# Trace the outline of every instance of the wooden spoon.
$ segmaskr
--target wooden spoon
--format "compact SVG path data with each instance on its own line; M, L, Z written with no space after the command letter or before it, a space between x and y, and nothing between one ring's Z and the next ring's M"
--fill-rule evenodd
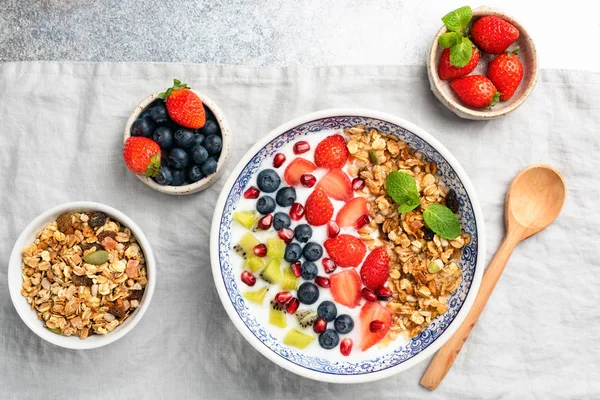
M480 288L473 305L460 327L437 353L429 365L420 382L421 385L431 390L436 389L451 367L487 302L515 246L521 241L539 232L551 224L560 213L566 197L566 188L562 175L552 167L545 165L534 165L524 169L514 179L507 194L505 210L505 221L506 231L505 238L485 271Z

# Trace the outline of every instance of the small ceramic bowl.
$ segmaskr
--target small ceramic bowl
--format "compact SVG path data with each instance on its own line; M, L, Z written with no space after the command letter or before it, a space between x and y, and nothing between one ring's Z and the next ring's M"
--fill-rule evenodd
M11 299L20 317L33 332L43 339L55 345L72 349L91 349L107 345L125 336L141 319L149 306L156 284L156 262L149 241L139 226L123 213L113 208L103 204L85 201L66 203L53 208L43 213L37 217L24 229L14 245L9 262L8 273L8 282ZM99 211L104 213L128 227L136 238L144 254L146 265L148 282L138 308L120 325L111 332L105 335L93 335L81 340L78 336L65 336L54 333L45 328L43 322L38 320L36 311L32 309L20 292L22 288L22 257L21 252L23 248L34 242L37 234L64 212L81 212L84 211Z
M223 112L219 106L207 96L196 91L194 91L198 96L206 107L212 111L221 130L222 142L222 148L221 153L217 162L217 168L216 172L194 183L178 186L160 185L151 178L143 176L136 176L147 185L154 189L163 193L174 195L185 195L195 193L204 190L214 183L222 173L231 153L231 135L229 125L224 116ZM146 108L150 104L157 99L160 92L156 92L148 96L139 104L135 108L127 121L124 132L124 143L130 136L131 125Z
M440 80L438 73L438 66L443 49L438 43L439 37L448 31L444 25L434 39L429 52L427 69L431 89L437 98L450 110L462 118L476 120L485 120L503 116L517 109L527 98L536 84L539 69L536 48L533 41L523 26L510 16L495 10L485 7L481 7L473 10L473 21L483 16L492 15L500 17L515 26L519 31L519 39L508 48L513 50L517 45L520 49L518 53L524 69L524 76L518 88L512 98L505 102L501 101L496 104L490 109L477 109L464 105L450 86L450 80ZM470 74L477 74L486 75L488 63L497 55L482 54L478 67Z

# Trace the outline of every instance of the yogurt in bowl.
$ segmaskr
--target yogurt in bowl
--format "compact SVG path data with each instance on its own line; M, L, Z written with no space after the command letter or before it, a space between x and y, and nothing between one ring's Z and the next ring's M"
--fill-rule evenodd
M401 119L372 111L358 110L333 110L319 112L291 122L275 130L254 147L240 162L222 191L213 221L211 251L213 274L222 302L236 326L250 343L271 360L291 371L313 379L342 383L364 382L382 378L409 368L440 347L459 324L473 301L482 271L482 218L466 175L445 149L425 132ZM393 158L404 157L406 171L417 179L422 197L414 211L393 214L393 207L374 194L383 189L381 171ZM459 207L459 230L450 241L434 234L424 222L425 210L434 203L450 208ZM404 229L413 235L404 250L405 238L392 232L385 221L394 219L411 224ZM432 271L424 271L440 286L421 284L419 274L403 271L417 268L414 254ZM312 233L285 233L299 225L311 225ZM346 153L340 165L337 146L321 144L340 141ZM289 216L289 221L278 220L277 230L272 226L279 213ZM304 264L312 261L317 269L305 275ZM434 254L437 245L447 253ZM394 227L401 236L403 228Z

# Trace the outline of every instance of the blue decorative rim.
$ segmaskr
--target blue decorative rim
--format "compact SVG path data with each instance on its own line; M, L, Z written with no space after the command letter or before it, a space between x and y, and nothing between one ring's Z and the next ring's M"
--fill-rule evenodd
M396 124L377 118L354 116L336 116L311 120L282 133L261 148L243 168L241 173L237 176L227 196L219 224L218 237L218 252L222 282L233 307L244 324L260 342L278 356L303 368L321 373L335 375L360 375L378 372L397 366L416 356L431 345L445 332L456 317L464 304L472 284L477 264L479 247L477 225L474 208L463 183L450 163L431 145L418 135ZM385 133L397 136L415 150L422 152L427 158L437 164L440 176L445 185L456 191L461 208L460 221L464 232L470 234L472 240L463 250L460 262L462 270L462 282L457 290L448 301L449 308L447 312L439 316L420 334L405 344L383 355L372 359L354 362L344 361L332 361L317 357L308 356L295 349L285 346L258 323L248 308L236 284L236 275L229 259L232 247L230 227L232 219L232 214L247 184L266 158L270 158L284 145L295 140L299 137L308 135L327 129L343 130L357 125L371 127Z

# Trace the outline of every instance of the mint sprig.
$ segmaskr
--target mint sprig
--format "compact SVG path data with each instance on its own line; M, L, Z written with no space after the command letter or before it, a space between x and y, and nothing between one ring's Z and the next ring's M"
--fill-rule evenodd
M457 217L448 207L437 203L433 203L428 206L423 213L423 217L428 227L442 238L450 240L454 239L460 235L460 224Z
M389 173L386 179L386 187L388 195L398 204L398 211L401 213L405 213L410 211L417 207L420 203L419 192L418 192L416 180L410 175L406 173L397 171L394 171Z
M472 55L472 51L473 43L466 37L465 30L467 29L472 18L472 11L470 6L464 6L448 13L441 19L449 32L442 34L438 41L441 47L450 49L450 63L454 66L460 68L466 66L471 59Z

